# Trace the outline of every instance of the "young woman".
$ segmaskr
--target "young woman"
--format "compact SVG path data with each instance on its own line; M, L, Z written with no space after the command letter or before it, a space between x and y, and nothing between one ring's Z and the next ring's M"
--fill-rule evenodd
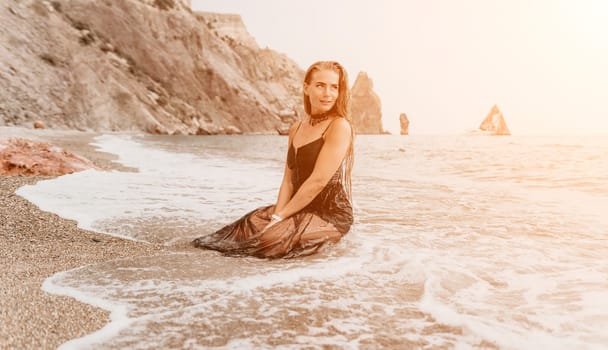
M336 242L348 232L353 222L351 199L351 173L353 162L353 146L354 132L350 123L349 104L350 96L347 73L338 62L321 61L311 65L305 75L303 87L303 99L306 116L290 128L288 150L284 173L276 204L256 209L235 222L212 234L198 238L192 243L198 247L220 251L228 255L248 255L267 258L293 257L312 254L328 242Z

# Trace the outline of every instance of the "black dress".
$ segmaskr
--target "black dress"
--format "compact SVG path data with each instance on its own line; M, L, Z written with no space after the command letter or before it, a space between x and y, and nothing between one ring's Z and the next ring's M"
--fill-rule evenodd
M353 222L352 206L344 186L344 162L318 195L304 208L295 214L273 226L263 233L260 231L270 222L270 217L274 211L274 205L266 206L254 210L236 221L209 235L197 238L193 242L193 246L220 251L227 255L239 256L246 255L267 258L288 258L312 254L318 251L326 242L337 242L348 232ZM311 174L319 154L323 146L326 129L321 137L296 149L290 143L287 158L287 165L291 169L294 194Z

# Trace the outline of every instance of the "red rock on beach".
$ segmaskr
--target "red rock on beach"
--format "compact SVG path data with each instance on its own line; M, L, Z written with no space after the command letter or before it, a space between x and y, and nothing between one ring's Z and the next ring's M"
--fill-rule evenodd
M93 168L97 168L92 162L71 152L67 151L48 143L17 138L11 138L7 140L0 140L0 175L6 175L11 176L20 175L33 176L37 175L48 176L58 176Z

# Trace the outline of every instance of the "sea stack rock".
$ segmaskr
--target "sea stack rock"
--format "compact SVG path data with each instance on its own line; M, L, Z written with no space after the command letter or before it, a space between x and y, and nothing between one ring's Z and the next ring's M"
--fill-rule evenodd
M357 134L383 134L384 132L382 125L381 101L377 94L373 90L373 82L365 72L360 72L357 77L351 90L352 98L352 107L351 112L353 125Z
M403 135L408 135L409 133L409 120L406 114L405 113L401 113L399 118L400 122L400 134Z
M482 131L491 135L511 135L511 134L507 126L501 111L500 111L495 104L481 124L479 128Z

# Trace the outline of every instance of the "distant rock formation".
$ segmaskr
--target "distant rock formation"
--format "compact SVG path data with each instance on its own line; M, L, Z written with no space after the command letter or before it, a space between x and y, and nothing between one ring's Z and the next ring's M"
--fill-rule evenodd
M75 154L52 145L48 143L16 138L12 138L7 140L0 140L0 175L19 175L32 176L36 175L49 176L58 176L80 171L91 168L96 168L93 163L86 159Z
M31 127L36 120L51 128L103 131L122 131L135 130L164 134L276 133L285 130L295 119L280 116L280 110L297 109L301 113L301 85L304 72L287 56L268 49L261 49L246 29L240 16L191 12L189 0L131 0L109 1L71 0L5 0L0 7L0 21L3 27L0 42L0 125L19 125Z
M351 90L352 97L351 106L352 120L356 134L381 134L386 133L383 128L382 121L381 101L377 94L373 90L373 82L365 72L360 72L355 81Z
M486 117L480 125L479 129L484 132L491 135L511 135L509 130L503 117L502 112L498 109L497 105L494 105Z
M401 113L399 117L400 123L400 134L403 135L409 135L409 125L410 123L408 118L406 114L405 113Z

